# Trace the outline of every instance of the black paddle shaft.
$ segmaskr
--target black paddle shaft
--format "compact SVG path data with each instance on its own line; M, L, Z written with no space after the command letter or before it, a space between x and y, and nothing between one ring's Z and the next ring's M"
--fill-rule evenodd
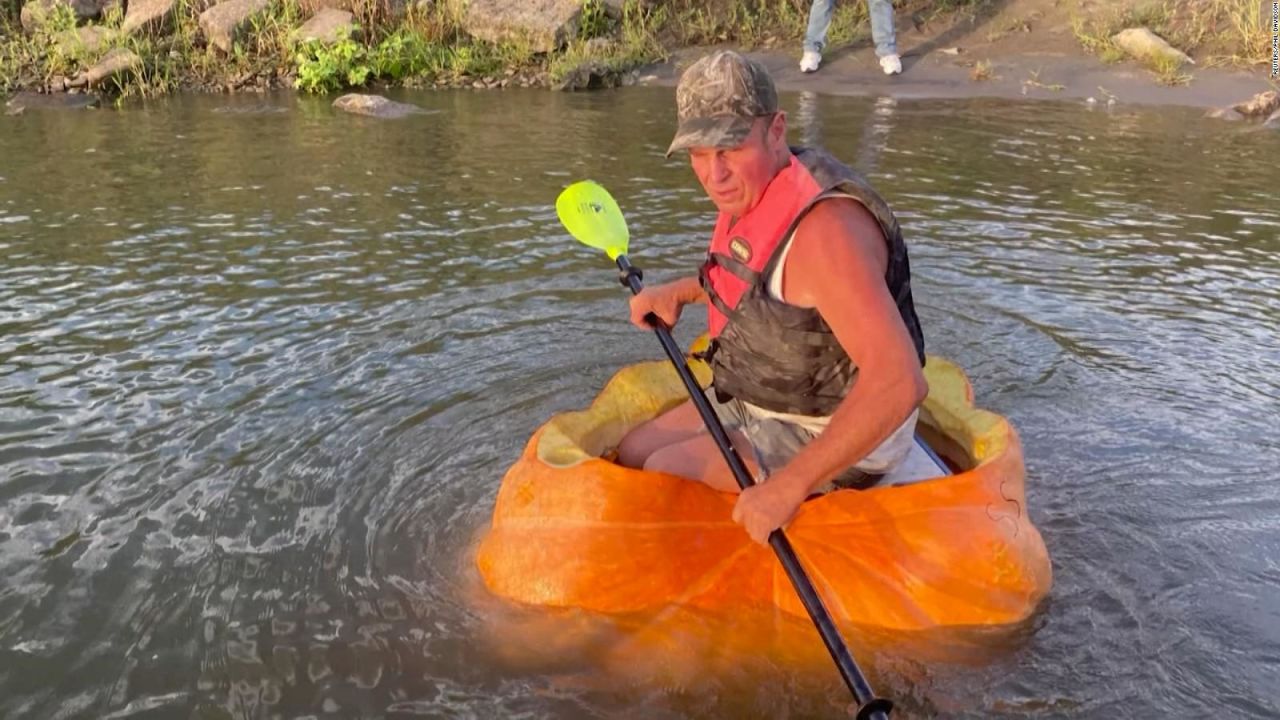
M769 535L769 543L777 555L823 641L836 664L842 677L860 706L855 720L886 720L893 706L891 701L876 697L845 644L828 612L800 563L789 541L781 529L776 529ZM700 386L688 366L683 353L672 337L668 325L650 312L645 319L654 329L667 355L679 374L694 404L734 475L737 483L743 491L756 484L737 452ZM620 281L636 295L643 291L642 272L630 264L625 255L619 255L615 261L621 272Z

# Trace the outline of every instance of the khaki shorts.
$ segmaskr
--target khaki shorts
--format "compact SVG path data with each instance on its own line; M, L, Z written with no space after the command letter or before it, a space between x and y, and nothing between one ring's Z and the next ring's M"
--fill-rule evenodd
M731 398L725 402L720 402L713 391L709 391L708 398L726 432L737 432L744 436L750 444L754 457L762 476L756 478L757 482L762 481L788 463L800 450L817 436L816 431L775 417L762 417L736 398ZM832 481L818 488L814 493L821 494L836 489L864 489L874 486L884 475L870 474L854 468L849 468Z

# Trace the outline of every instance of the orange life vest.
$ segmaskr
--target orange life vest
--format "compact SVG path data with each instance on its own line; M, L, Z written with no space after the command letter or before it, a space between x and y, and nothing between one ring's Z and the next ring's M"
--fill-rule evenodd
M708 316L710 337L717 337L728 321L728 313L716 305L722 303L729 308L735 308L742 296L762 272L780 244L789 237L791 229L805 211L825 190L793 154L787 167L778 173L770 183L758 204L735 222L727 213L719 213L708 254L706 274L719 302L710 303Z

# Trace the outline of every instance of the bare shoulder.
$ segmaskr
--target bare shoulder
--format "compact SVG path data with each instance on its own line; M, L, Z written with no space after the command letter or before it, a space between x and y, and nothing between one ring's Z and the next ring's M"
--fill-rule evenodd
M881 276L887 271L889 254L882 229L870 211L861 203L851 198L838 197L821 201L808 212L797 227L791 255L802 265L830 262L855 262L861 265L867 265Z

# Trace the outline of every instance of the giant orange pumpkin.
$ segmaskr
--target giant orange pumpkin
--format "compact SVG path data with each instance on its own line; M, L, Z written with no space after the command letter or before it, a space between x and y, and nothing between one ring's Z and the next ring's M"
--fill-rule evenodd
M670 363L650 361L619 370L588 409L556 415L537 430L502 482L489 528L478 549L477 562L483 582L494 595L529 605L578 608L601 613L634 613L679 605L701 613L776 608L804 619L806 614L772 550L754 543L730 517L735 497L678 477L624 468L606 459L629 429L688 398ZM959 471L909 485L833 492L806 502L786 531L803 565L838 624L893 630L1010 625L1028 618L1051 586L1051 567L1044 543L1026 513L1023 461L1018 437L1006 418L974 407L971 385L956 364L931 356L924 371L930 387L918 432ZM701 383L709 380L706 366L690 362Z

